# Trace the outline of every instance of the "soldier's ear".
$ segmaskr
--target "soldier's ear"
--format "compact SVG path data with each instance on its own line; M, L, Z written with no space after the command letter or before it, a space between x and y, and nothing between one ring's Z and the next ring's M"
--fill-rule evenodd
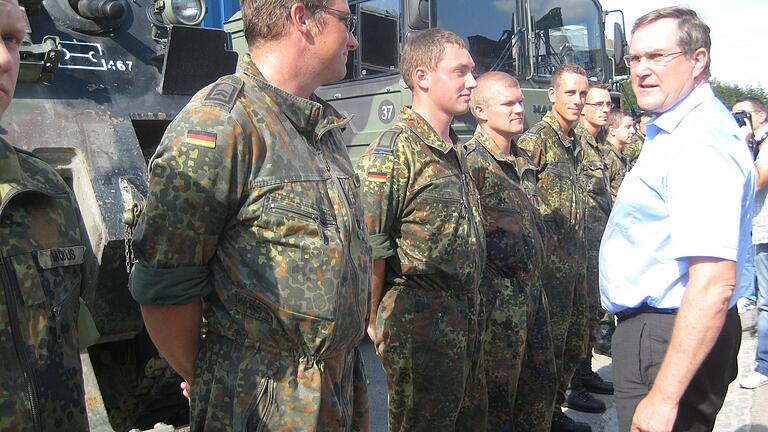
M313 20L312 14L310 12L304 4L300 2L296 2L291 7L289 13L289 27L293 27L302 34L306 36L311 36L312 32L316 26Z
M413 73L412 80L414 87L418 87L422 91L427 91L429 88L429 77L430 75L428 70L426 67L420 66L415 69Z
M555 88L551 87L549 87L547 91L547 93L550 103L553 103L554 105L556 92Z
M479 104L477 105L472 105L472 111L474 116L479 120L487 121L488 119L487 113L484 106Z

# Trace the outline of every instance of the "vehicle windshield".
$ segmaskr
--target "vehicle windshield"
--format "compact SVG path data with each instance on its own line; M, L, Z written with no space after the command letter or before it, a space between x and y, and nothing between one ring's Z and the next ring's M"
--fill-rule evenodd
M441 0L435 5L437 26L450 30L465 38L479 73L492 69L503 70L517 75L531 73L540 78L548 78L561 63L577 63L585 69L590 77L602 81L604 77L604 57L602 53L602 37L598 9L592 0L529 0L533 26L532 53L526 54L527 48L522 41L522 33L515 34L527 21L515 15L522 8L524 0L494 0L487 2L478 2L474 0ZM533 58L533 66L526 58L528 54Z
M482 73L491 69L502 70L515 74L521 65L518 64L516 44L517 39L512 36L515 28L517 0L496 0L485 2L479 2L475 0L441 0L435 2L436 26L453 32L463 37L468 44L469 50L475 62L477 73Z
M560 63L577 63L586 70L589 77L600 80L604 79L604 58L602 54L602 42L603 34L600 30L600 25L597 8L591 0L541 0L531 2L531 12L535 26L535 33L534 56L535 60L534 71L537 76L549 76Z

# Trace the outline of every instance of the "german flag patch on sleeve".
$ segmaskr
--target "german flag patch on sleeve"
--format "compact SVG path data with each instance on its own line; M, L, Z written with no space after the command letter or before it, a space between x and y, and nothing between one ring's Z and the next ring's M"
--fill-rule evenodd
M189 130L186 135L185 142L192 145L200 146L212 149L216 147L217 134L215 133L208 132L196 130Z
M387 182L387 174L382 172L377 172L371 171L367 173L367 180L375 182L383 183Z

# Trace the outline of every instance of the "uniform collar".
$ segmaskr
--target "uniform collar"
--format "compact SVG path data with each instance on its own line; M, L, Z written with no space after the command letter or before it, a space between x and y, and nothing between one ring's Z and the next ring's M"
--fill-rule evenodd
M51 185L42 178L38 178L37 173L35 172L26 173L22 168L19 155L16 149L0 136L0 211L5 208L6 203L15 192L22 191L33 191L52 196L58 196L67 192L63 189Z
M446 144L429 123L409 106L404 106L400 112L400 118L424 143L439 150L446 154L458 144L459 140L452 127L448 130L453 145Z
M9 183L19 183L25 177L19 163L18 155L14 148L0 136L0 183L4 184Z
M715 97L714 93L709 83L705 83L696 87L686 96L666 111L651 118L645 128L651 125L656 128L663 130L668 133L672 133L679 125L688 113L689 113L704 102Z
M483 146L491 156L499 162L503 162L512 164L519 177L522 177L523 173L527 170L536 168L533 163L525 152L521 150L513 140L510 147L511 154L505 154L496 144L485 130L478 126L475 131L471 146L474 147L476 142Z
M273 103L280 109L298 131L303 134L314 132L318 138L330 129L346 125L352 118L342 116L328 104L314 94L308 99L293 95L268 83L251 59L250 55L246 54L243 58L240 67L240 71L254 80L255 84L272 99Z
M560 139L561 143L566 147L571 147L573 142L573 134L574 130L573 128L567 133L563 130L559 123L552 112L553 111L549 111L543 116L542 120L550 126L557 134Z
M599 148L596 139L592 135L587 129L586 127L579 123L575 129L575 132L579 139L596 149Z
M606 141L605 145L610 149L610 151L614 153L617 157L623 161L627 158L623 155L623 152L619 152L610 142Z

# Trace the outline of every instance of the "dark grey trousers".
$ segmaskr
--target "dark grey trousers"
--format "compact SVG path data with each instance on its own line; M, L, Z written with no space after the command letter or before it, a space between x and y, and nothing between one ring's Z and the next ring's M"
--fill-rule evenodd
M619 323L612 339L612 358L615 392L615 399L620 432L629 431L636 406L648 393L654 382L669 344L676 315L649 313L643 313ZM721 408L729 385L737 376L738 369L737 356L741 341L741 323L735 307L728 311L724 327L713 348L696 373L683 396L680 403L674 431L712 431L717 414Z

